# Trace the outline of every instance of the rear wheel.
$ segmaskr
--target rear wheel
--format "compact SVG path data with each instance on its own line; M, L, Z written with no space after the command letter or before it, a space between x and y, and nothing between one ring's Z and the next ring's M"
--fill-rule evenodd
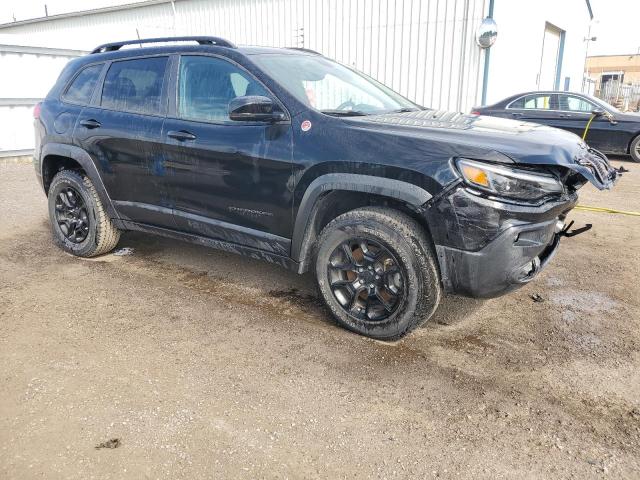
M91 257L110 252L117 244L120 237L120 232L113 224L111 220L107 215L92 183L89 178L75 171L69 170L63 170L55 175L49 189L48 196L48 206L54 240L59 247L71 254L83 257Z
M632 140L630 147L630 155L633 161L638 162L640 162L640 135L637 136L637 137Z
M326 226L319 237L315 268L318 287L327 305L339 323L350 330L373 338L389 340L401 337L429 319L438 305L441 293L439 277L432 251L420 226L413 219L402 213L388 208L368 207L348 212L336 218Z

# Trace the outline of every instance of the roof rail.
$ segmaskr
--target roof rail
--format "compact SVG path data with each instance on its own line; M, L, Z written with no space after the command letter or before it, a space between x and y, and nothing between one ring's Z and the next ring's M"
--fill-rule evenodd
M237 48L233 43L220 37L206 36L184 36L182 37L169 37L149 38L123 41L104 44L97 47L91 51L91 54L116 51L126 45L134 45L138 44L174 42L193 41L201 45L212 45L230 48Z
M304 52L316 55L322 56L322 54L321 53L311 49L299 47L287 47L287 49L291 50L295 50Z

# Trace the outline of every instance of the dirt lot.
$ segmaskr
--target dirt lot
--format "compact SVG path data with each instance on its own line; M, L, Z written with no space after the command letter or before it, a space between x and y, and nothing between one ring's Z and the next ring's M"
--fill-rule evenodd
M318 303L311 280L270 265L182 243L126 233L118 247L133 247L134 255L82 260L66 255L51 244L45 201L30 165L0 165L0 478L6 478L376 478L640 478L640 217L581 212L570 215L579 224L593 222L593 231L565 241L554 262L534 283L509 296L485 302L449 297L432 322L398 343L381 343L338 329ZM586 188L580 201L585 204L640 211L640 166L626 162L629 172L611 193ZM113 437L121 441L117 449L94 448ZM529 297L535 292L545 299L538 304Z

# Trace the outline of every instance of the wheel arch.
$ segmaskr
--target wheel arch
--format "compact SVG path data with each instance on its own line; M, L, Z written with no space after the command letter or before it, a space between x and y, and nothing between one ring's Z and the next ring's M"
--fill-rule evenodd
M416 185L399 180L360 174L332 173L322 175L314 180L305 191L295 219L291 248L291 258L299 264L298 273L306 272L309 268L314 245L321 231L331 220L348 211L365 206L388 206L407 214L419 223L430 238L429 229L426 220L420 213L422 207L432 196L428 191Z
M635 131L631 136L626 148L626 152L627 154L631 154L631 147L634 141L640 137L640 131Z
M98 171L90 155L85 151L77 146L54 143L50 143L43 146L41 153L40 172L42 176L42 183L46 194L47 194L53 178L57 172L63 169L69 169L80 170L91 180L102 203L109 217L117 221L119 218Z

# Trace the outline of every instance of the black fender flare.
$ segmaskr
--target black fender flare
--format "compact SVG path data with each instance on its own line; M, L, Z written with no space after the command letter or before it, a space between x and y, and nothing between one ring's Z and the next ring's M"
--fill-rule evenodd
M75 161L82 167L93 184L100 199L109 217L117 221L120 220L116 210L93 160L89 154L84 150L77 146L59 143L47 143L42 148L40 155L40 174L44 181L43 172L45 158L50 155L54 155L69 158Z
M291 247L291 256L293 260L300 263L300 272L306 271L306 261L312 242L312 225L317 204L317 200L326 192L336 190L362 192L387 197L407 203L415 207L420 207L433 197L428 191L414 184L399 180L369 175L346 173L328 173L320 176L313 180L304 193L295 219Z

